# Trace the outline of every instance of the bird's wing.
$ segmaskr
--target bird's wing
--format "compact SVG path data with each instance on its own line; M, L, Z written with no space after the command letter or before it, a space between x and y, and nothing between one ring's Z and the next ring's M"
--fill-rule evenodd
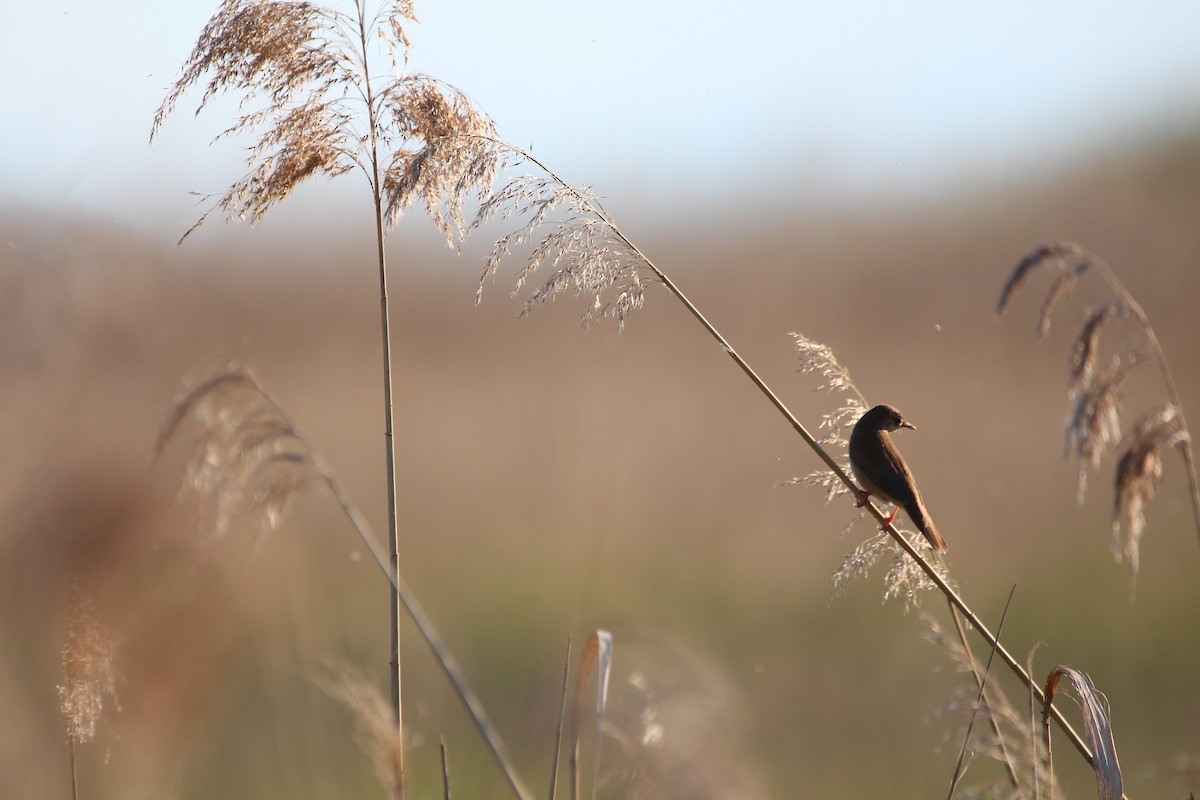
M914 477L910 469L889 435L881 431L879 437L881 456L879 473L873 479L879 489L893 502L906 508L917 503L918 494Z

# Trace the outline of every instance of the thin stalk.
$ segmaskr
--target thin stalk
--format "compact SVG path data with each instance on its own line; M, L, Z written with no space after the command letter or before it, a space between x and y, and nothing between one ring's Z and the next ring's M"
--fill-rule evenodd
M68 746L71 770L71 782L72 796L73 800L78 800L77 765L75 750L75 739L68 730Z
M378 152L378 122L367 49L367 21L364 0L358 3L359 38L368 122L370 166L370 182L373 196L380 294L380 314L384 391L388 545L393 580L389 595L390 617L390 669L391 699L398 732L399 746L395 749L394 780L392 790L393 800L404 800L405 792L404 769L404 736L401 671L399 648L400 600L399 596L398 515L395 469L394 413L388 288L385 243L385 227Z
M445 737L441 735L440 740L440 748L441 766L443 786L443 796L444 800L451 800L450 780L447 747Z
M567 648L563 666L563 677L557 726L553 749L551 774L548 794L549 800L555 800L557 787L558 771L563 733L563 727L569 683L569 672L572 647L572 639L568 635Z

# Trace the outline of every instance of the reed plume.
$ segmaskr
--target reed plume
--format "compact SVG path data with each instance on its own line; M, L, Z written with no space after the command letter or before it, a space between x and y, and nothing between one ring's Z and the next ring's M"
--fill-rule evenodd
M86 588L77 579L68 589L67 607L68 617L68 637L61 653L65 682L57 687L60 710L65 720L73 797L79 797L76 752L77 745L92 742L107 701L116 704L116 673L114 667L116 641L112 634L100 621L95 604Z
M1030 275L1039 268L1051 271L1054 277L1040 307L1036 331L1041 337L1049 331L1052 314L1084 274L1097 273L1116 298L1086 313L1072 344L1068 372L1068 414L1065 429L1065 451L1077 459L1077 500L1083 503L1089 471L1097 471L1104 456L1113 448L1119 452L1114 477L1114 494L1111 521L1111 547L1116 558L1127 563L1132 588L1138 575L1140 542L1146 526L1145 509L1157 492L1163 472L1163 452L1174 447L1180 452L1189 484L1196 531L1200 536L1200 490L1189 428L1167 359L1147 315L1108 263L1074 243L1047 243L1034 248L1016 265L1001 292L996 312L1003 315ZM1157 364L1167 396L1166 402L1141 414L1122 437L1124 410L1121 394L1128 378L1138 367L1149 362ZM1125 347L1103 360L1100 337L1104 329L1130 319L1135 320L1142 346Z

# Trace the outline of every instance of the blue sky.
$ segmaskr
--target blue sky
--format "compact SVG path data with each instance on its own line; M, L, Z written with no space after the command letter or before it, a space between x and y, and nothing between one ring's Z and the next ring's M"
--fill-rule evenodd
M707 204L766 185L805 198L902 197L957 182L990 179L1071 163L1107 143L1127 141L1163 125L1182 125L1200 115L1200 3L1179 1L1113 2L763 2L738 4L676 0L473 0L466 2L427 0L416 6L423 22L410 30L416 48L411 66L460 86L493 116L505 138L528 148L570 180L592 185L602 194L633 192L652 202L681 198ZM7 2L0 37L6 124L0 127L0 191L5 201L130 216L159 222L193 214L191 190L219 191L241 172L237 145L207 143L233 117L227 106L193 119L188 97L152 149L147 143L151 117L218 0L140 0Z

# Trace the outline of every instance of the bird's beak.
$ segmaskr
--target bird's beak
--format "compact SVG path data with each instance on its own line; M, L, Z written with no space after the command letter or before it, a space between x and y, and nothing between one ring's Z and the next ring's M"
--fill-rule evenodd
M909 429L916 430L916 427L907 421L903 421L900 426Z

